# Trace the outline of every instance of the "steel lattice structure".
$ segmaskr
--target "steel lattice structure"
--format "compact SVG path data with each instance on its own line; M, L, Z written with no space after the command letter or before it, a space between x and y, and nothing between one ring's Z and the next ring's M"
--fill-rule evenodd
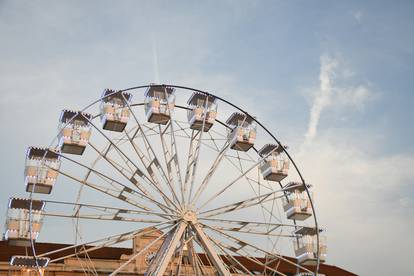
M71 258L83 259L88 264L88 252L121 243L146 234L161 230L163 234L146 246L125 259L110 275L117 275L139 256L148 255L150 248L158 242L162 245L152 255L145 275L162 275L173 267L173 275L224 275L239 274L254 275L240 261L240 256L262 267L264 275L285 275L277 269L279 262L288 262L297 267L297 272L317 274L320 262L324 261L326 247L321 237L310 189L285 146L254 116L230 102L208 92L183 86L150 84L121 90L105 90L100 98L79 111L64 110L60 118L59 132L48 148L28 147L25 175L26 189L31 195L28 199L11 198L5 236L11 243L32 247L32 257L16 256L15 261L40 269L48 264ZM38 255L34 245L44 219L46 228L48 218L67 219L73 222L74 245ZM115 231L121 222L131 224L132 230L117 234L112 233L103 238L86 240L103 222L115 222L107 231ZM75 196L66 200L54 199L53 186L66 185L76 189ZM296 262L285 257L289 252L285 241L294 242ZM198 256L199 251L205 253L212 270L206 271ZM85 273L97 273L91 265L85 265ZM294 171L288 174L289 164L293 165ZM63 256L53 258L58 253Z

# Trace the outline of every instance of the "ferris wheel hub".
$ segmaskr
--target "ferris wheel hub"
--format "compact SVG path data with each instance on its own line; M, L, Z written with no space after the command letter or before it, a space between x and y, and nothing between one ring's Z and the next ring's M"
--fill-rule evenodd
M184 211L182 215L182 219L187 222L196 223L197 221L197 216L195 212L191 210L188 210Z

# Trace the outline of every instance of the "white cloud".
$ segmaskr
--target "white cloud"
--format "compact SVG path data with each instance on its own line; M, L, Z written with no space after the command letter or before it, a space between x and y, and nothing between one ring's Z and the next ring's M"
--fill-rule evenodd
M321 65L319 78L320 84L320 90L315 96L313 100L313 104L311 108L310 117L308 128L306 135L306 139L310 141L315 137L317 133L317 129L322 111L331 104L332 92L332 81L333 75L335 70L338 65L338 60L334 59L327 56L321 56Z
M366 102L371 98L372 98L372 94L368 88L363 85L359 85L355 87L351 87L344 89L339 89L337 92L337 103L340 104L347 106L352 106L356 108L361 109L364 107Z
M339 116L347 115L357 110L362 110L374 96L369 85L355 83L356 74L346 66L342 58L322 55L319 78L319 88L314 90L308 126L304 141L296 158L303 169L306 181L313 186L319 223L328 230L329 244L329 262L340 264L354 272L366 275L401 275L411 270L406 263L414 245L412 239L406 242L399 239L393 241L392 236L409 237L414 223L406 219L414 215L414 189L410 185L414 180L414 158L407 153L379 156L368 152L380 152L382 144L375 135L366 130L359 130L342 125L328 126L321 129L319 125L322 115L330 109L340 113ZM385 262L399 255L398 268L392 266L378 268L378 262Z
M353 76L353 73L346 67L338 56L322 55L320 59L319 88L313 93L312 104L310 112L310 118L308 124L307 131L305 135L305 143L311 143L313 139L317 136L320 119L324 110L330 107L339 107L337 106L362 109L367 101L367 100L371 98L371 91L364 85L351 86L347 84L349 78Z
M296 159L301 166L307 182L313 184L319 223L328 230L330 259L336 263L364 275L382 275L403 274L410 269L405 263L409 261L408 257L414 244L412 240L401 244L401 239L392 241L392 235L405 237L410 235L413 222L406 219L414 214L414 190L410 184L414 182L414 158L407 154L394 154L387 156L378 156L367 152L381 152L381 143L363 130L351 129L341 124L321 129L319 125L322 116L328 109L336 111L341 116L357 110L363 110L366 105L375 96L366 84L355 84L356 74L346 66L342 58L323 55L321 59L318 89L314 90L306 135ZM394 267L378 268L376 264L392 259L397 255L401 257ZM371 139L368 147L364 137Z
M352 15L355 20L359 23L361 23L363 19L364 15L364 14L361 10L357 10L357 11L352 12Z
M324 132L314 139L312 143L305 146L296 159L301 166L307 181L312 184L316 202L316 209L320 225L327 229L329 258L327 262L340 264L354 272L363 275L402 275L406 272L410 271L407 262L414 242L411 238L411 230L414 226L413 221L406 220L414 215L414 188L410 188L414 180L414 157L404 154L395 154L387 156L373 156L367 153L364 147L360 142L361 138L370 140L370 136L362 137L351 131L346 136L345 131L339 135L335 132ZM394 266L378 268L378 263L386 262L393 258ZM407 240L393 237L407 237ZM395 261L395 256L399 256L399 261Z

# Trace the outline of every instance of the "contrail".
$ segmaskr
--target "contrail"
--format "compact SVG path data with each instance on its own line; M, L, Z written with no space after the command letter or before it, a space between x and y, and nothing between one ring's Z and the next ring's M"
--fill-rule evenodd
M320 87L319 91L314 98L310 113L310 118L307 131L305 135L305 143L311 142L317 134L317 131L320 118L322 112L326 107L330 105L333 92L332 85L333 77L335 72L334 72L338 65L338 61L335 59L328 56L321 56L321 64L319 78L320 83Z
M157 45L155 37L153 33L151 35L152 41L152 45L153 63L154 79L154 83L159 83L160 79L159 74L158 57L157 50Z

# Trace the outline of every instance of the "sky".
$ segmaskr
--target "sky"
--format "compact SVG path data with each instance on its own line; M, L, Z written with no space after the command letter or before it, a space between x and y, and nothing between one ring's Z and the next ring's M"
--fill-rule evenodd
M45 144L55 135L58 116L63 108L81 108L97 98L105 87L123 88L157 82L190 86L212 92L242 107L259 118L280 140L289 145L290 152L314 189L318 220L328 230L328 262L362 275L408 275L414 273L410 262L412 258L414 217L414 148L413 144L414 132L411 122L414 118L414 73L414 1L404 1L134 1L0 1L0 120L2 127L0 140L2 187L0 195L0 220L5 221L7 200L12 195L22 195L25 148L29 145Z

